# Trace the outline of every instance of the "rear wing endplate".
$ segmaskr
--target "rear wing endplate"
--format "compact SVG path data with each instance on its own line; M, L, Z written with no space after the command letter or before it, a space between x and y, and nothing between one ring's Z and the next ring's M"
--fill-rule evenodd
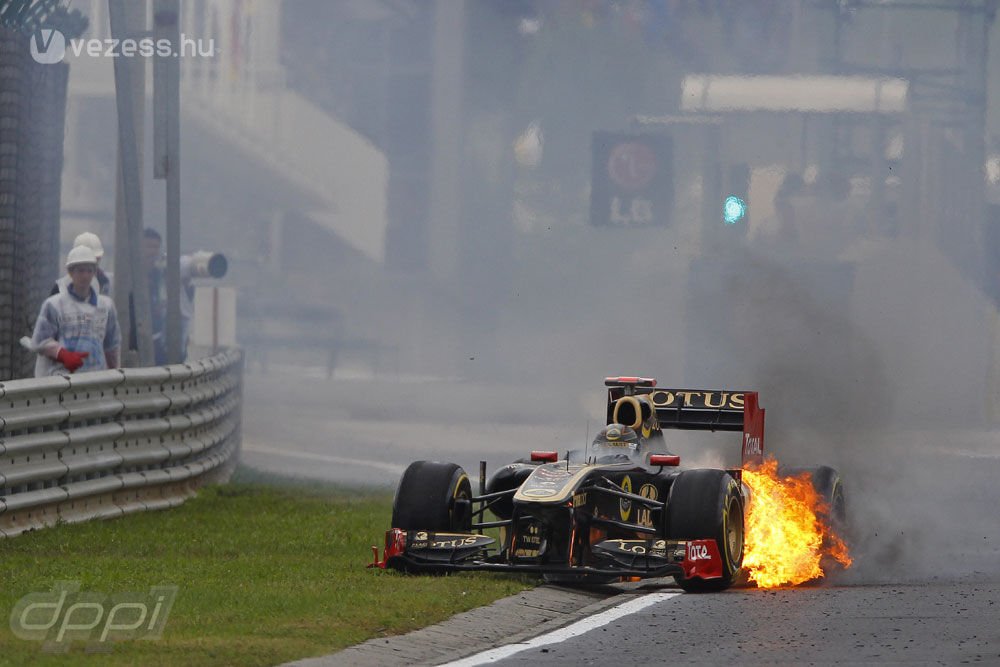
M719 431L743 431L742 451L743 465L762 462L764 446L764 422L765 410L759 407L757 392L733 390L712 391L704 390L667 389L624 381L621 385L608 383L608 420L612 419L615 403L622 397L628 395L646 395L655 410L660 428Z

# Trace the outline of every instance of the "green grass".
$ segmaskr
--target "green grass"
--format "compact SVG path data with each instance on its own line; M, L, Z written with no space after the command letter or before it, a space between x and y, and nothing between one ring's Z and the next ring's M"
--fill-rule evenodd
M146 593L155 585L177 585L178 592L161 640L123 640L105 646L111 653L90 654L84 642L74 642L66 654L44 653L40 642L16 638L7 622L0 622L0 664L201 665L265 665L332 652L370 638L404 633L535 585L536 579L474 573L442 577L410 576L364 568L371 559L370 544L380 544L391 517L391 493L340 490L313 483L277 481L241 471L233 484L203 489L196 498L173 510L137 514L119 519L61 526L0 540L0 611L7 620L19 599L28 594L51 591L56 581L79 581L81 590L103 594Z

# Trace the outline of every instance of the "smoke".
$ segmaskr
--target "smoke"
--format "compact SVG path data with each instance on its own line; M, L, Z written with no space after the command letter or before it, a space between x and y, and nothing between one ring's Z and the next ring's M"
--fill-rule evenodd
M714 145L690 125L678 124L642 129L674 138L676 213L665 228L596 228L587 221L590 134L596 130L628 131L633 114L678 112L681 79L698 63L709 70L754 74L783 73L796 58L786 39L790 20L740 8L742 31L729 35L711 11L691 11L673 16L626 16L610 4L604 14L525 3L500 11L480 9L468 21L462 118L461 223L455 243L458 285L428 284L415 313L421 326L401 330L402 369L434 375L440 369L466 383L506 386L517 399L466 403L450 413L431 401L401 412L422 423L437 418L485 424L536 424L539 414L575 441L586 418L599 425L603 416L601 377L612 373L655 375L664 387L758 390L767 413L766 447L786 464L835 466L844 476L852 525L853 581L972 574L997 564L997 539L985 529L987 512L1000 498L986 436L993 396L994 307L977 283L970 249L927 232L929 216L900 199L918 173L933 173L938 194L967 191L977 152L953 153L950 169L913 157L921 137L891 118L861 117L847 129L831 116L732 113L723 118L724 136ZM705 165L749 164L749 217L744 230L724 228L707 202L726 193L712 192ZM729 435L717 433L718 444L678 434L671 441L687 463L731 466L739 444ZM740 62L696 49L677 54L677 45L699 30L728 39ZM490 456L519 446L484 438L471 439L464 457ZM517 162L514 148L528 126L545 138L532 159ZM865 159L885 159L885 174L837 160L848 149ZM879 123L890 123L904 150L865 150L889 139L878 133ZM397 307L389 289L373 309ZM852 57L877 60L882 54L859 50ZM854 36L874 29L860 17ZM956 233L975 227L961 220ZM527 17L533 29L516 31Z
M889 153L882 186L867 168L836 167L839 128L831 116L805 120L801 114L734 114L724 117L725 137L714 147L684 124L641 129L674 137L677 213L664 228L595 228L587 219L590 134L596 130L628 131L631 115L650 112L677 113L680 82L692 64L655 40L655 29L632 34L622 16L539 10L530 16L536 29L518 34L507 51L496 35L520 23L521 16L478 14L468 47L462 225L457 247L461 286L409 346L408 364L433 359L467 381L503 384L519 394L524 404L488 402L466 406L462 418L491 423L531 423L539 410L576 440L582 419L603 420L601 377L612 373L655 375L663 386L758 390L767 413L767 449L788 465L834 465L844 475L851 517L855 581L970 574L997 562L996 538L982 527L1000 495L986 470L997 470L996 459L964 456L962 450L989 454L983 439L990 411L995 307L973 279L972 255L954 251L932 234L906 228L908 207L898 196L916 176ZM741 64L703 53L702 64L726 71L780 72L790 57L779 48L788 20L749 15L737 23L754 29L730 36L734 49L748 54ZM704 200L716 196L703 176L710 162L751 164L748 230L730 230L705 214ZM730 434L716 434L717 443L677 433L671 440L687 464L731 465L739 445ZM517 139L529 125L544 132L540 158L521 165L513 157ZM938 192L962 192L974 170L923 165L939 179ZM674 34L719 28L708 14L661 18ZM882 141L874 115L849 137L855 143ZM467 453L493 456L500 446L486 439ZM919 137L908 130L902 135L912 158ZM769 48L754 51L761 34ZM891 180L902 170L905 183Z
M379 150L389 166L386 201L371 206L387 216L384 262L364 255L317 220L296 183L259 155L279 147L218 129L197 119L191 107L212 101L184 89L184 248L212 247L231 257L241 302L270 317L239 323L267 344L248 346L247 438L358 464L348 472L316 464L307 471L341 481L365 480L363 461L397 465L419 458L447 458L471 467L485 457L493 467L535 449L577 449L604 421L604 375L653 374L664 387L756 390L767 413L766 449L788 465L832 465L843 473L852 527L853 581L963 575L1000 570L989 511L998 505L1000 464L989 435L996 406L996 308L983 285L974 206L979 168L975 140L918 109L900 115L733 112L680 122L682 80L691 73L824 75L838 33L854 62L903 70L926 62L957 67L943 39L935 12L909 15L903 28L860 9L835 32L834 12L770 10L761 3L459 3L468 14L432 15L450 3L325 3L282 3L283 24L246 32L274 42L246 52L276 58L264 91L282 83ZM673 141L674 214L665 226L597 227L589 223L591 136L597 130L668 135ZM115 137L111 104L79 96L68 169L82 205L110 232ZM667 434L684 465L734 465L740 445L733 434ZM722 226L723 188L745 186L750 216L742 225ZM161 227L162 185L146 178L146 222ZM330 181L359 155L326 155L338 168L310 170ZM518 140L531 127L531 159L517 160ZM639 115L668 117L661 124L633 125ZM748 184L721 177L746 166ZM350 223L367 229L380 221L361 215ZM220 69L220 91L236 73Z

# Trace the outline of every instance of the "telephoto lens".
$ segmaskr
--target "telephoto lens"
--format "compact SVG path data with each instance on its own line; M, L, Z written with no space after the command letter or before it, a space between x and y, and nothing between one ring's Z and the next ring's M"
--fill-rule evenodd
M202 278L222 278L226 273L228 269L228 262L225 256L221 253L209 251L198 251L191 254L192 260L192 276Z

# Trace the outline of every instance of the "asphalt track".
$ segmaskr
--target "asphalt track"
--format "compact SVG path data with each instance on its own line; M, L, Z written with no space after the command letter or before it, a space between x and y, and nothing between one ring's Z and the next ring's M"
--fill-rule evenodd
M902 584L839 584L770 590L736 589L717 594L683 594L672 583L660 580L580 591L545 586L458 616L442 624L395 638L376 639L333 655L290 663L298 667L421 665L472 667L479 665L701 664L718 665L876 665L891 664L924 665L1000 664L1000 576L990 581L960 580Z
M671 582L651 582L579 592L543 587L404 637L375 640L345 652L298 663L304 665L478 664L805 664L1000 664L1000 483L1000 458L995 431L939 431L863 437L839 445L853 448L837 463L847 478L855 567L824 586L774 590L739 589L712 595L678 595ZM472 471L479 458L495 464L525 455L527 449L562 449L582 438L578 424L595 413L581 393L558 395L554 412L517 392L494 387L469 386L448 392L447 383L423 382L378 384L280 376L248 377L244 462L257 468L345 483L374 484L392 488L406 464L418 458L454 460ZM660 595L635 604L650 605L624 614L613 611L642 595ZM501 654L482 653L501 646Z
M328 381L321 375L303 374L301 368L282 372L246 374L242 462L252 467L286 475L316 478L337 483L394 488L407 464L418 459L454 461L475 476L480 459L488 459L491 469L528 454L531 449L563 449L577 446L586 435L587 420L580 404L585 392L559 394L544 404L525 393L508 388L479 385L457 385L442 379L406 378L399 380L352 379ZM598 390L588 398L602 398Z
M890 585L783 589L771 591L747 589L712 595L674 595L561 642L532 647L493 662L486 653L452 664L467 667L480 664L586 665L607 663L611 659L623 664L691 664L786 665L821 664L1000 664L1000 611L997 600L1000 583L953 582L915 585Z

